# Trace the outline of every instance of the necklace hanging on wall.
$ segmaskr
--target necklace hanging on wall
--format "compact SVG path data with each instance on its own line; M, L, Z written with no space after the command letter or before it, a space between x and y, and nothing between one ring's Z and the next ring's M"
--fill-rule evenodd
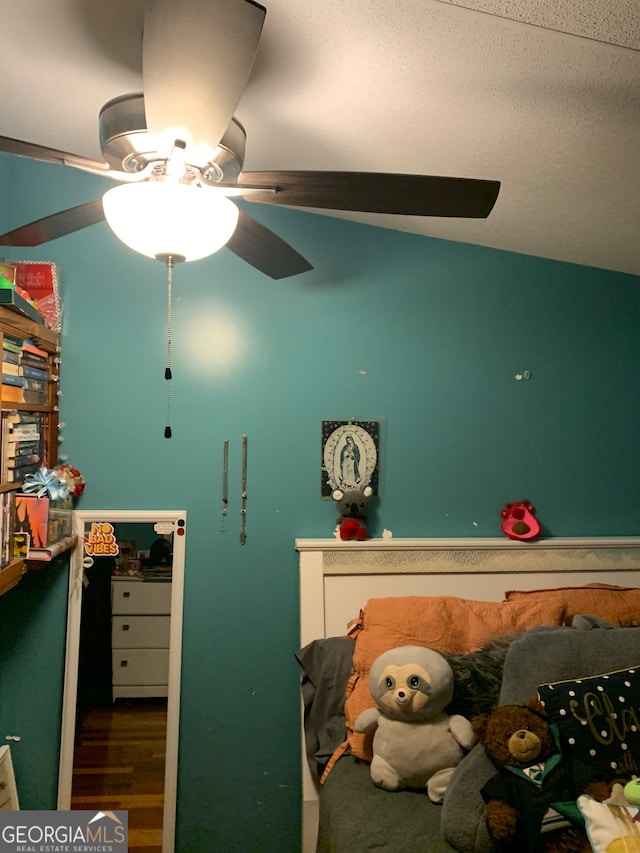
M223 463L222 486L222 512L220 533L224 533L228 507L228 464L229 440L225 439L223 443Z
M240 542L242 546L246 543L246 511L247 489L247 435L242 435L242 480L241 503L241 525Z

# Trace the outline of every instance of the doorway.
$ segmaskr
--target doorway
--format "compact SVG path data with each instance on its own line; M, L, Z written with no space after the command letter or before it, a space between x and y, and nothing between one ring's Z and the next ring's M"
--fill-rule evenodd
M67 635L57 809L71 808L75 749L81 716L93 694L101 695L106 706L125 703L143 713L145 704L166 706L166 730L164 758L162 853L172 853L174 848L178 750L182 621L186 530L186 511L95 510L74 512L74 530L79 540L71 556L68 601ZM83 660L83 598L88 600L93 575L94 595L100 584L106 584L108 603L108 661L112 663L109 690L99 680L100 666L95 666L98 681L87 686L78 674ZM138 633L140 621L145 621L145 636L169 636L168 644L160 639L141 642ZM106 660L103 642L100 648L90 650L96 661ZM135 614L141 610L153 614L143 620ZM158 648L141 649L144 645ZM145 673L142 679L135 672Z

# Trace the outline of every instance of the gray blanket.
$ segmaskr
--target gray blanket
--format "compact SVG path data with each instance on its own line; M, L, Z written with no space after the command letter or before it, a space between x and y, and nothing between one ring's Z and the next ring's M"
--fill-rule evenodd
M490 853L492 848L486 828L484 806L480 793L481 787L496 771L481 747L477 745L456 769L442 807L431 803L425 793L412 791L389 792L376 788L370 780L369 765L357 762L350 756L341 757L330 773L321 793L318 853L362 853L373 850L382 850L386 853ZM560 628L551 630L532 630L513 642L506 657L499 704L518 703L535 694L539 685L547 681L555 681L640 665L640 628L624 628L585 630Z

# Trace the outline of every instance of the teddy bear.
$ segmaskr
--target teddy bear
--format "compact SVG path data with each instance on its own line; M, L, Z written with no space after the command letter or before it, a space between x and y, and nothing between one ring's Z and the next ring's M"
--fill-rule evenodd
M444 657L434 650L417 646L402 646L383 652L372 664L369 677L369 689L376 706L359 713L353 729L359 732L375 731L372 744L373 756L370 771L374 784L389 791L396 791L401 788L426 788L429 798L436 803L442 802L447 785L454 769L475 742L470 721L459 715L449 716L445 710L453 695L453 671Z
M490 712L474 716L471 722L475 736L497 768L497 772L481 789L486 808L487 825L497 851L518 851L522 853L591 853L591 846L584 831L576 801L580 794L587 793L596 799L603 800L610 795L610 784L595 778L592 770L581 762L563 757L556 727L550 723L543 706L536 697L521 704L502 705Z
M368 485L363 488L344 491L340 489L335 489L332 494L333 500L337 501L340 514L337 520L339 527L339 535L341 540L365 540L367 535L367 511L369 499L373 493L372 487Z

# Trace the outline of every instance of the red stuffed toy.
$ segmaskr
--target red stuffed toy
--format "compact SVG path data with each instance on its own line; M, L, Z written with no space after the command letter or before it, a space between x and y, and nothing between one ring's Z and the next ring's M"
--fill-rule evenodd
M535 508L527 499L512 503L507 503L501 512L502 520L502 530L505 535L512 539L519 540L531 540L540 534L540 525L534 516Z
M362 489L346 491L335 489L332 494L333 499L338 502L338 508L341 513L337 520L339 527L339 535L342 540L365 540L367 536L367 510L369 497L373 494L372 486L367 486Z

